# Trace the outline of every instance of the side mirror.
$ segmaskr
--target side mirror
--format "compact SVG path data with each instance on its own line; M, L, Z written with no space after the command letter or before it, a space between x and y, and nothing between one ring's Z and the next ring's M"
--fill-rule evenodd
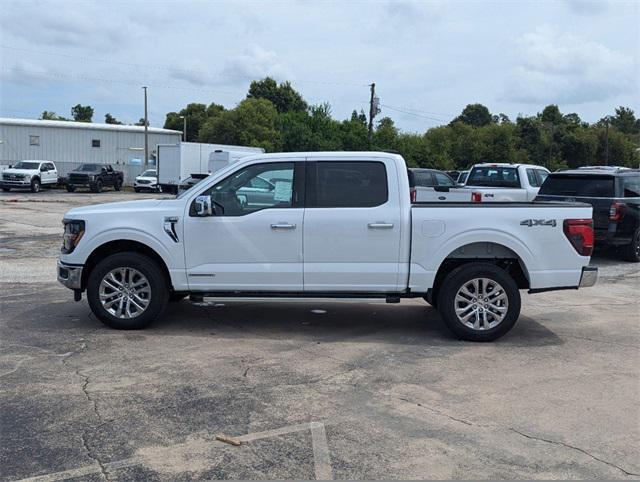
M195 201L195 210L196 216L200 217L213 216L213 211L212 204L210 196L202 195L204 196L198 196Z
M450 191L450 187L448 186L434 186L434 190L437 192L448 192Z

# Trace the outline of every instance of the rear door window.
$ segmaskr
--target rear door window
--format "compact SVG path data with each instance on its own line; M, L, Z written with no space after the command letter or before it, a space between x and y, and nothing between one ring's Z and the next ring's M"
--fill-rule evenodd
M364 161L347 162L317 161L315 176L311 176L312 181L309 189L310 207L336 208L353 207L372 207L381 205L387 202L388 196L387 175L384 163Z
M550 175L546 180L539 192L540 195L549 195L579 197L598 197L609 198L615 196L614 183L614 177L610 176L591 176L569 175Z
M411 169L410 174L411 187L419 186L420 187L432 187L436 184L431 172L430 171L412 170Z
M439 186L454 187L455 185L454 181L447 175L443 173L435 172L434 175L437 185Z
M640 197L640 176L623 176L623 182L624 198L631 198Z
M527 168L526 171L528 181L530 186L534 187L538 187L540 186L539 181L536 175L536 172L531 168Z

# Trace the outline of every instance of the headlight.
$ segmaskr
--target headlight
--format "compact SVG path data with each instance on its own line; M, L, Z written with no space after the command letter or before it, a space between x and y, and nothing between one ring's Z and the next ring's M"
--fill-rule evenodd
M71 254L80 241L85 231L85 222L82 220L77 220L63 219L64 230L63 241L63 245L60 251L64 254Z
M24 175L23 178L25 180L30 180L32 176L30 175Z

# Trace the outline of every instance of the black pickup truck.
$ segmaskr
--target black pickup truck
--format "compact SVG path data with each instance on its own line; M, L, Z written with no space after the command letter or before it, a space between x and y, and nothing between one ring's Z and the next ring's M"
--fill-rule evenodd
M604 167L593 167L562 171L549 174L540 189L535 201L577 201L593 205L593 217L596 246L613 246L620 249L624 258L629 261L640 262L640 170L636 169Z
M100 193L104 187L111 186L117 191L122 190L123 180L123 172L114 170L111 165L105 164L98 164L89 163L81 165L77 168L69 173L66 186L67 192L74 192L77 187L87 187L93 192Z

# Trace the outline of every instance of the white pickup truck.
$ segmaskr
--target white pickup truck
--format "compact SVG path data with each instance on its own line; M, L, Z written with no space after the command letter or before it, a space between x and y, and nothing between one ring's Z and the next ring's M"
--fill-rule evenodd
M465 188L473 191L472 197L474 202L530 202L534 200L542 184L550 172L542 166L523 164L491 163L475 164L467 177Z
M0 186L4 192L8 192L12 189L30 189L32 193L39 192L42 186L55 186L58 182L58 172L54 163L49 161L37 160L22 160L2 171L2 175L0 181Z
M307 153L261 154L244 158L211 175L174 199L132 201L75 208L64 215L64 240L57 273L60 282L75 291L76 301L86 289L90 309L108 326L121 329L143 328L160 316L169 300L191 297L338 298L379 298L398 303L401 298L421 297L436 307L449 328L461 339L491 341L505 334L519 318L521 288L531 292L592 286L596 281L598 269L588 266L593 245L592 210L590 205L551 202L535 204L410 203L407 169L401 155L374 152L325 152ZM266 193L261 187L265 180L272 186Z

